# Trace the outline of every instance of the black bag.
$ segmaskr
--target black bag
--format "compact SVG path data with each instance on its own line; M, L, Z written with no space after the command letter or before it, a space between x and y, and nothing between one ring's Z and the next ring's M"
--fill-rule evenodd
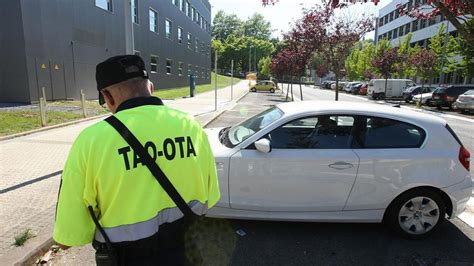
M158 165L143 146L128 128L119 120L115 116L111 116L104 120L111 125L126 141L147 167L161 186L177 206L184 215L185 225L186 226L190 225L201 217L193 212L166 176ZM96 260L97 264L101 263L101 265L117 265L118 263L117 253L110 240L96 218L92 207L89 205L89 210L96 226L104 238L106 242L96 249Z

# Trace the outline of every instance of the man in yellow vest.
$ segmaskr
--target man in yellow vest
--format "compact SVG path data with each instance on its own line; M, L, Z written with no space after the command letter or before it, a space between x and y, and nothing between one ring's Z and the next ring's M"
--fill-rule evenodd
M219 201L220 195L214 158L206 135L199 123L190 115L164 106L160 99L151 96L154 88L148 77L143 60L139 56L131 55L113 57L97 65L96 77L100 103L106 103L116 122L130 132L123 135L110 120L98 122L82 131L73 144L63 171L54 227L54 240L64 247L84 245L93 242L93 246L96 250L96 264L140 265L145 264L180 265L184 263L184 212L202 215ZM131 134L138 140L140 149L124 138ZM156 172L161 170L164 177L158 178ZM176 192L170 192L166 186L174 188ZM184 204L179 205L176 198L180 198ZM168 179L169 185L163 184Z

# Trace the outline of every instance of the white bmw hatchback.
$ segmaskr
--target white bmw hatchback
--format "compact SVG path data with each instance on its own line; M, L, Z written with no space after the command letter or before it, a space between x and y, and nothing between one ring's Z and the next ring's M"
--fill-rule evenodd
M278 105L232 127L206 129L216 160L222 198L215 208L211 209L208 216L215 217L264 220L345 222L385 222L402 235L411 238L417 238L428 235L447 217L455 217L463 211L472 191L472 183L469 172L470 155L444 120L434 116L398 108L377 105L342 102L298 102Z

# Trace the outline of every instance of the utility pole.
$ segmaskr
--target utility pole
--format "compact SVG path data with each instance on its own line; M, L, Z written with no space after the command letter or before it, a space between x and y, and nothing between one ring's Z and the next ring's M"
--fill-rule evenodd
M231 102L233 99L233 72L234 64L234 60L231 60Z
M249 46L249 71L248 71L250 74L251 70L251 52L252 46Z
M217 74L217 70L218 54L216 49L215 54L215 111L217 111L217 81L218 77Z

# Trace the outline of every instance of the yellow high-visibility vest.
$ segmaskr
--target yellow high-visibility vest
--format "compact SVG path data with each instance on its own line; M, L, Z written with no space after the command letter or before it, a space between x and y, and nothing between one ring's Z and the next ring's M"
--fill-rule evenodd
M133 241L149 237L158 232L160 224L172 222L183 217L183 215L133 150L114 128L105 121L101 121L83 130L73 144L63 171L54 229L54 241L69 246L79 246L89 243L94 239L105 242L100 233L96 233L96 228L87 207L91 205L112 242ZM128 127L155 160L183 198L195 213L202 214L217 203L220 197L215 161L206 134L198 122L189 114L163 106L157 97L131 99L121 104L115 116Z

